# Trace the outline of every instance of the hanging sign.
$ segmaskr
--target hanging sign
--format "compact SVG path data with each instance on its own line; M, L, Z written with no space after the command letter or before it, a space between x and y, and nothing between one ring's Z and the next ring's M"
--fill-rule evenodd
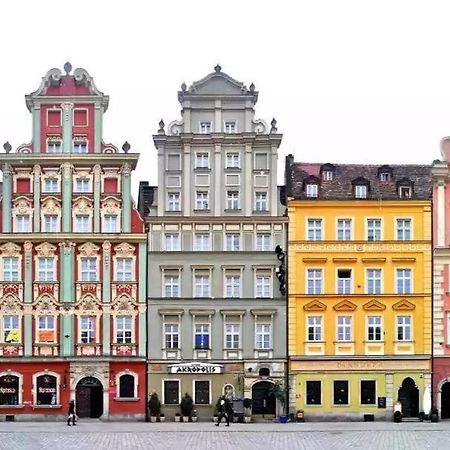
M170 373L174 373L178 374L182 373L193 374L216 374L223 373L223 366L214 364L204 363L183 363L169 366Z

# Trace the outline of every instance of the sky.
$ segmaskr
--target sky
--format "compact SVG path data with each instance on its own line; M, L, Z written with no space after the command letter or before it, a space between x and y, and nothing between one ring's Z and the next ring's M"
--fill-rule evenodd
M413 163L428 164L440 157L439 144L441 138L450 134L450 1L295 0L233 0L107 1L99 0L53 0L0 2L0 53L1 59L0 84L3 88L0 100L0 144L8 140L14 148L31 139L31 116L25 106L24 96L38 88L42 76L52 67L62 68L66 60L89 71L99 89L110 96L110 106L104 117L104 140L120 146L128 139L133 151L142 154L134 175L133 194L136 199L138 180L145 180L156 186L156 153L152 139L161 117L166 124L181 117L177 93L183 81L188 85L208 74L218 62L223 71L248 86L253 82L260 93L255 116L270 122L274 116L284 137L279 152L279 184L282 180L285 154L293 153L296 161L347 163Z

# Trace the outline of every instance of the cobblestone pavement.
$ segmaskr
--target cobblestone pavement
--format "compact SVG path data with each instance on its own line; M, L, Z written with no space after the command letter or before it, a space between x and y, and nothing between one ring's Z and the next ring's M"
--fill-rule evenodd
M182 449L217 450L264 449L273 450L284 449L333 450L356 449L410 450L421 449L450 449L450 422L430 423L334 423L274 424L235 424L228 427L216 427L211 423L182 424L176 423L153 424L147 423L104 423L97 421L86 422L80 421L76 427L68 427L63 423L0 423L0 449L15 450L53 450L152 449L166 449L177 450Z

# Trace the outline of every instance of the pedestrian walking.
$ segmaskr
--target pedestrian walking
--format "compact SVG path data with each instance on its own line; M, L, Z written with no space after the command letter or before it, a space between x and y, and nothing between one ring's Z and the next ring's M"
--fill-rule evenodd
M75 420L75 407L74 400L70 400L69 405L68 415L67 424L68 426L72 426L71 425L70 423L72 419L72 425L74 426L76 425Z
M223 418L226 420L226 426L230 426L230 411L232 411L231 402L230 404L229 400L223 396L219 399L218 406L218 419L216 425L217 426L219 426Z

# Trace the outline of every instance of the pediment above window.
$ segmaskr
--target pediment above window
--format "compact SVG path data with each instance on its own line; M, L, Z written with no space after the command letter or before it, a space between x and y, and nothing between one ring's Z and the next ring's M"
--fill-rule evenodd
M77 305L77 313L80 315L102 315L101 305L100 301L95 297L91 294L85 294L80 300Z
M353 303L348 300L343 300L334 306L333 309L336 311L353 311L357 309L357 306Z
M374 299L363 305L363 309L367 311L382 311L386 309L386 305L385 305L378 301Z
M13 210L15 214L31 214L33 210L33 208L32 201L26 197L18 197L13 200Z
M405 299L403 299L393 305L392 307L394 310L401 311L405 310L410 311L415 309L416 307L414 304L409 301Z
M120 200L115 197L108 197L102 202L101 207L101 209L104 214L114 214L116 215L120 213L121 209L121 204Z
M84 214L82 213L88 214L92 212L92 202L86 197L79 197L73 201L73 211L77 214L79 213Z
M81 256L86 257L96 257L100 249L100 247L90 242L88 242L78 247L78 249Z
M9 243L3 244L0 248L1 256L6 257L8 257L19 256L21 252L21 247L11 242L7 242Z
M37 255L37 256L44 257L50 257L55 256L55 251L56 253L57 248L56 246L46 242L43 243L35 247Z
M125 257L133 256L133 255L135 251L135 247L125 242L118 245L114 246L114 249L116 256Z
M46 214L59 214L61 210L61 204L59 200L55 197L51 196L45 198L42 202L42 212Z
M327 307L325 307L327 306L318 300L314 300L304 305L303 309L306 311L325 311Z

